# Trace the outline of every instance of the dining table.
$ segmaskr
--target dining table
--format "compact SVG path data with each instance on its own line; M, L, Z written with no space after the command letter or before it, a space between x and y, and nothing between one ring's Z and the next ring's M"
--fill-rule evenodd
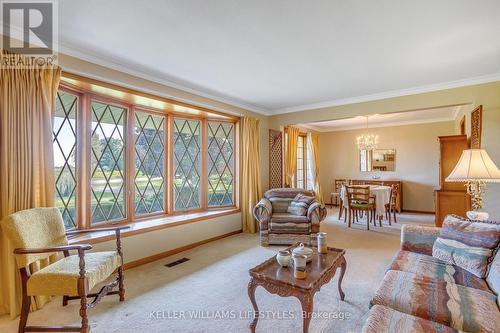
M391 195L391 187L382 185L351 185L351 187L370 187L370 196L375 197L376 213L377 217L382 218L385 213L385 206L390 203ZM340 189L340 200L341 198L340 205L341 203L340 212L345 206L347 209L347 198L346 187L342 186Z

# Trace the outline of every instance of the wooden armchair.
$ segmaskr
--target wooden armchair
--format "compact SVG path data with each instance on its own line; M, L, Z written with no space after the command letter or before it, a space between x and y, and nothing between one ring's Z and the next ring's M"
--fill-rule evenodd
M105 295L118 294L120 301L124 301L125 297L123 265L123 254L121 248L120 231L129 227L121 227L70 231L66 232L60 212L57 208L36 208L18 212L6 217L2 223L2 227L15 249L16 264L20 272L22 284L22 305L18 332L75 332L88 333L89 329L87 311L95 306ZM68 301L74 299L80 299L80 306L81 326L26 326L32 297L37 295L63 296L63 306L67 305ZM117 246L116 251L85 253L93 247L88 244L79 244L69 245L67 235L105 231L115 231ZM62 251L64 257L35 272L31 272L30 264L40 260L46 259ZM96 293L88 293L92 288L112 275L115 270L119 271L115 280L104 286ZM77 251L77 255L70 255L70 251ZM87 298L94 298L92 302L88 303ZM118 290L112 290L118 286Z

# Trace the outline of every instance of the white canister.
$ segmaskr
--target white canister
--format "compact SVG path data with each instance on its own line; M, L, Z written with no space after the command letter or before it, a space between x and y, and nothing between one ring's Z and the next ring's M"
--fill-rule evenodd
M287 267L289 264L291 260L291 255L289 251L285 250L280 250L276 256L276 259L279 264L283 267Z
M327 233L323 232L319 232L317 236L317 238L318 252L324 254L328 253L327 240Z
M292 258L293 258L294 266L294 277L298 279L304 279L307 277L306 268L307 261L306 260L306 256L301 254L293 253Z

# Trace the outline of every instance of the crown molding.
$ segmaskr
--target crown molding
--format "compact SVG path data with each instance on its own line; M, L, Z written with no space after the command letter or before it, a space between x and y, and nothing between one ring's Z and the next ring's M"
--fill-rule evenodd
M276 115L324 108L372 101L417 94L449 89L486 83L500 81L500 72L491 74L459 80L444 82L417 87L390 91L379 93L339 99L317 103L272 110L272 115Z
M373 124L368 127L368 129L375 128L380 128L400 126L412 125L433 123L446 122L454 121L455 119L453 115L450 117L438 117L429 119L421 120L416 120L400 121L390 122L378 124ZM366 125L362 124L358 125L342 127L343 128L330 128L320 127L310 123L308 124L297 124L299 125L318 132L337 132L342 131L362 129L366 129Z

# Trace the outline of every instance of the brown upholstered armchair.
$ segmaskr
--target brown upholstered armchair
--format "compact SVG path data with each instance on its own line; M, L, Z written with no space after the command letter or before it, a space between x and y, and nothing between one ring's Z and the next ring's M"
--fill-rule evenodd
M314 193L303 189L284 188L270 189L264 194L264 198L254 207L253 212L255 219L259 222L260 230L260 241L262 246L274 245L288 245L300 242L316 245L317 239L317 234L319 231L321 221L325 219L327 212L325 207L315 200L310 204L305 215L299 216L288 213L288 207L297 194L301 193L308 196L314 197Z
M89 329L87 311L96 305L102 297L108 294L117 294L122 302L125 297L123 265L123 258L120 239L120 231L129 227L106 228L87 230L76 230L66 232L60 212L57 208L36 208L13 213L2 221L2 228L15 248L14 252L17 266L20 272L22 283L22 305L19 326L19 332L74 332L88 333ZM55 296L63 296L63 306L68 304L68 300L80 299L80 306L81 326L52 326L48 327L34 326L26 326L31 302L31 297L40 295ZM103 231L115 231L117 243L117 251L97 252L85 252L93 248L88 244L80 244L68 245L67 235ZM63 253L64 257L35 272L30 272L30 264L40 260L47 259L57 253ZM102 287L98 293L90 293L91 289L112 275L115 270L119 271L114 281ZM72 250L77 251L77 255L69 255ZM95 298L92 302L88 303L87 298ZM117 286L119 290L112 290Z

